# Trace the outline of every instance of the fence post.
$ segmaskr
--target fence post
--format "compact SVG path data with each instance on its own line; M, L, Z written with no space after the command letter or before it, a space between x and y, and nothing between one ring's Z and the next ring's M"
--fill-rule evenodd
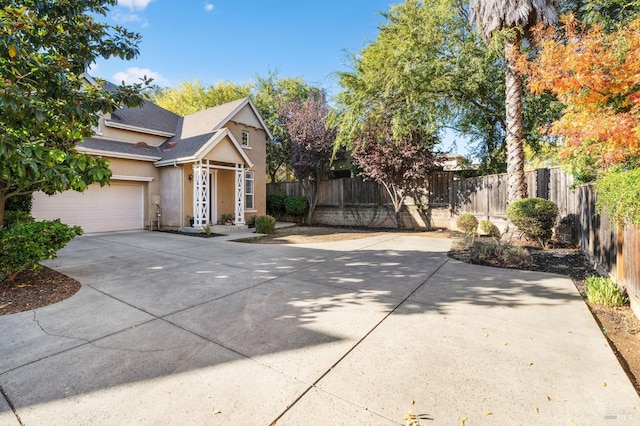
M486 200L485 212L486 220L490 222L490 189L491 189L493 185L489 184L489 180L485 178L484 180L485 184Z

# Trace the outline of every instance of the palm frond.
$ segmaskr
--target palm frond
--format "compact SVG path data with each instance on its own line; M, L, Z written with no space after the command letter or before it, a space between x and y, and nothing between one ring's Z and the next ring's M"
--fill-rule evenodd
M539 22L543 22L549 24L557 21L556 0L470 0L471 19L476 25L480 34L487 42L491 39L494 32L505 28L522 27L525 29L534 25Z

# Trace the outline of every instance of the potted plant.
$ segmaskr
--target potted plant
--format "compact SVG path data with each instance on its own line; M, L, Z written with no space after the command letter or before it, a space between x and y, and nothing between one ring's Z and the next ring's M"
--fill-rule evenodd
M225 213L227 214L222 214L220 221L223 225L228 225L226 226L233 225L234 225L235 214L233 213Z

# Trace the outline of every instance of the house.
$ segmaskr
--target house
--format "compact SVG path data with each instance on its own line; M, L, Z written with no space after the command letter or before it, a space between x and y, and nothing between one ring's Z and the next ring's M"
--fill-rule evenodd
M82 226L85 232L100 232L162 228L175 229L187 226L201 227L206 224L218 222L222 215L233 216L234 225L244 225L252 217L266 214L266 144L272 137L255 106L249 98L245 98L182 117L147 101L139 108L123 108L102 117L94 135L76 147L77 151L109 159L113 177L110 185L101 187L97 184L92 185L83 193L68 191L50 197L41 192L34 194L32 214L37 220L60 218L65 224Z

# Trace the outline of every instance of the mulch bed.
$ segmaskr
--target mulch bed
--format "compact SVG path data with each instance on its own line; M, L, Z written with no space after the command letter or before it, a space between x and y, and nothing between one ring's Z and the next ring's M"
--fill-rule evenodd
M201 238L211 238L216 237L223 236L223 234L219 234L213 233L208 234L204 232L193 233L191 232L183 232L172 230L155 230L152 232L158 232L175 234Z
M0 315L6 315L39 308L50 305L69 298L79 290L81 286L79 282L63 274L49 268L43 266L36 270L27 270L20 273L11 281L0 282Z

